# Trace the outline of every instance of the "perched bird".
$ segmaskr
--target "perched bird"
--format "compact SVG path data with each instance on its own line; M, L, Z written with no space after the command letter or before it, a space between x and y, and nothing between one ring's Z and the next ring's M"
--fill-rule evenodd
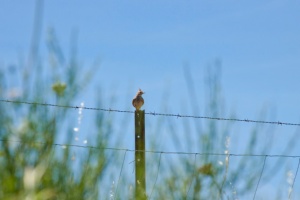
M140 89L139 89L136 95L132 101L132 105L137 109L135 110L141 110L139 109L143 106L144 102L144 98L143 100L142 95L145 93Z

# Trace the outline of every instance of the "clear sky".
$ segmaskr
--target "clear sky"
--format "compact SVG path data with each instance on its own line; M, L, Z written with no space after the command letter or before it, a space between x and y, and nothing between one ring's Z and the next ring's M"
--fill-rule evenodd
M78 56L84 67L91 65L97 58L101 60L100 69L95 77L93 88L77 101L84 101L86 106L93 105L91 94L99 83L108 97L113 87L114 93L122 100L117 102L112 106L117 109L131 109L131 99L139 88L145 91L145 111L161 112L161 98L164 93L168 92L172 113L194 114L190 107L183 106L188 95L184 74L183 66L188 64L194 80L200 107L199 115L209 115L205 110L205 80L207 69L213 65L217 59L221 62L222 68L221 72L222 94L227 113L234 112L238 118L247 119L257 119L262 108L266 108L270 113L267 119L284 122L299 123L300 119L300 75L300 1L286 1L276 0L268 1L253 0L249 1L217 0L211 1L205 0L154 0L148 1L140 0L80 1L76 0L66 1L51 0L44 3L41 44L41 56L46 59L46 34L50 27L54 29L63 51L68 56L72 31L78 31ZM1 1L0 9L0 67L16 63L21 55L27 57L29 51L33 25L35 1ZM287 131L292 131L296 128L278 129L278 140L284 138ZM113 107L106 102L106 108Z
M73 30L78 30L78 54L81 61L87 65L97 59L101 60L100 80L107 85L114 84L120 94L125 90L124 86L130 86L134 95L136 88L141 88L147 92L147 102L145 109L158 111L159 107L155 104L151 104L151 98L161 95L167 87L172 95L185 95L186 87L183 74L183 63L188 63L196 83L197 89L200 94L203 89L205 69L217 59L222 61L222 72L223 94L229 107L233 107L242 118L254 118L256 112L266 103L277 108L278 120L298 122L300 96L298 91L300 66L300 28L299 24L300 16L300 3L296 1L183 1L92 1L85 2L79 1L68 1L62 2L54 0L44 2L43 25L41 43L41 51L45 50L46 33L49 28L54 28L58 39L65 53L69 53L70 37ZM30 44L33 25L34 7L35 1L24 1L18 2L2 1L0 9L0 61L8 64L18 59L20 54L27 56ZM178 107L179 102L174 102L174 107Z

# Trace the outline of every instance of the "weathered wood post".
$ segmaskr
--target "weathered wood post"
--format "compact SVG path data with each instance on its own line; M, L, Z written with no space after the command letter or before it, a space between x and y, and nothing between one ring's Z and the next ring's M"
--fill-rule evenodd
M136 110L135 113L135 199L138 200L142 200L147 199L146 192L146 178L145 153L145 111L143 110Z

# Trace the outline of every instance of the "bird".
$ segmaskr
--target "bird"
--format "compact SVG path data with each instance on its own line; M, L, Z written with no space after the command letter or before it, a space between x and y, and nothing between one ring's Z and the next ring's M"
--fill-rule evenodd
M141 89L139 89L136 95L133 99L132 101L132 105L136 108L137 111L140 110L140 109L143 105L144 104L144 100L142 96L144 93Z

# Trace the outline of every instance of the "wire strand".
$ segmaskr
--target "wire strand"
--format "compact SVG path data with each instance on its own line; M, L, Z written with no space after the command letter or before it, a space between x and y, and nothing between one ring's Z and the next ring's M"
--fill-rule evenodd
M291 190L288 197L289 200L291 199L292 191L293 193L294 184L296 180L299 168L300 162L300 157L299 159L296 171L295 175L291 188Z
M251 123L272 124L277 125L296 126L300 126L300 123L281 122L279 121L270 121L254 120L248 119L228 118L217 117L201 116L177 114L159 113L153 112L146 112L144 113L148 115L159 116L171 117L184 118L188 118L203 119L212 120L227 121L242 122ZM0 102L10 103L21 104L34 105L39 106L43 106L56 107L68 109L79 109L79 108L88 110L101 111L108 112L129 113L134 113L134 111L123 110L113 109L109 108L109 109L102 108L88 107L84 106L84 107L80 106L66 105L61 105L46 103L31 102L21 101L17 101L0 99Z
M256 195L259 185L260 181L264 171L266 161L267 157L268 156L265 156L262 169L259 179L257 184L253 198L253 200L255 199Z
M193 172L190 184L189 185L186 195L187 199L188 198L189 192L191 188L192 184L194 180L195 177L196 179L196 163L197 153L195 153L193 167Z
M157 170L157 172L154 184L150 194L149 199L150 200L153 192L158 178L160 166L162 153L160 153L158 165Z
M121 176L124 165L125 160L127 152L127 149L124 154L123 161L122 160L121 170L120 171L118 180L115 192L115 195L117 195L118 188Z
M221 156L240 157L265 157L294 158L300 158L300 155L294 155L274 154L236 154L232 153L230 154L222 153L196 152L186 152L166 151L146 150L136 150L123 148L105 147L98 147L85 145L66 144L52 143L54 144L50 144L52 146L60 146L63 148L71 147L78 148L94 149L103 150L121 151L134 152L141 152L157 154L167 154L188 155L194 155L196 154L200 156ZM38 141L31 142L27 142L12 140L0 139L1 142L23 143L31 144L50 145L49 144L45 142L36 142Z

